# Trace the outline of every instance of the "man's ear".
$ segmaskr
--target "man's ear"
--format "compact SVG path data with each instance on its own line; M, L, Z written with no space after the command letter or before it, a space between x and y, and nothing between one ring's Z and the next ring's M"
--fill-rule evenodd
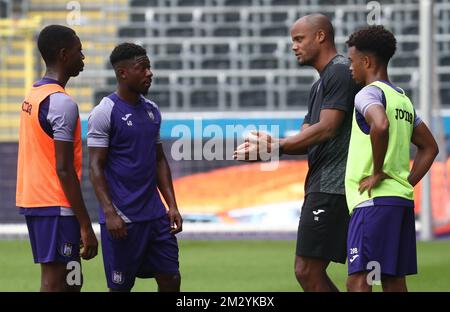
M372 60L370 56L368 55L364 55L363 58L363 62L364 66L366 69L371 67L372 63Z
M323 43L326 39L326 35L324 31L323 30L319 30L316 34L317 40L318 38L319 43Z
M61 60L64 64L67 60L67 52L68 52L66 48L61 48L58 53L57 56L57 60Z
M121 79L125 80L127 76L127 72L126 69L122 67L118 67L117 69L116 67L116 76Z

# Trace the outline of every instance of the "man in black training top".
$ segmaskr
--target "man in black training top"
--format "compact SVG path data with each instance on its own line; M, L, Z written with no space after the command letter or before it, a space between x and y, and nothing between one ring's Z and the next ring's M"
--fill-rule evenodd
M309 167L305 185L305 197L299 224L295 263L295 272L297 279L305 291L339 291L327 274L326 269L331 261L344 264L346 260L346 242L349 218L344 189L344 181L354 99L355 95L359 90L351 75L347 58L337 53L334 41L334 29L329 19L321 14L313 14L302 17L291 27L292 48L301 66L313 66L320 74L320 79L313 84L309 95L308 108L300 133L283 139L276 139L264 133L255 133L257 138L238 147L234 156L240 160L249 160L248 156L262 146L268 146L271 153L282 153L292 155L307 154Z

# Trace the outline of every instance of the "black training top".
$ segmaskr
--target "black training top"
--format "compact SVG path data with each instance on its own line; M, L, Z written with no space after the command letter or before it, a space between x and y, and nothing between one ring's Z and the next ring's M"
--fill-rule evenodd
M354 98L360 89L352 78L349 68L349 60L341 55L337 55L328 63L320 75L320 79L314 83L311 89L308 101L308 112L303 122L312 125L319 122L320 118L320 113L322 109L337 109L345 112L345 118L335 137L320 144L309 147L308 152L308 158L309 170L306 178L305 189L305 195L314 192L345 195L344 180L351 128L352 117L354 105Z

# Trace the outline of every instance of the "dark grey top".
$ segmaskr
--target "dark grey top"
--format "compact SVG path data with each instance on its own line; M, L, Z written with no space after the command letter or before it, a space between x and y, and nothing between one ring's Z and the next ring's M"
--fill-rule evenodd
M306 178L305 189L305 195L314 192L345 195L344 180L351 128L352 117L354 105L354 99L360 88L353 80L349 68L349 63L348 59L340 55L336 55L320 74L320 79L314 83L310 92L308 103L308 112L303 122L312 125L320 121L320 114L322 109L337 109L346 113L345 118L335 137L327 141L317 145L311 146L308 150L308 158L309 170Z

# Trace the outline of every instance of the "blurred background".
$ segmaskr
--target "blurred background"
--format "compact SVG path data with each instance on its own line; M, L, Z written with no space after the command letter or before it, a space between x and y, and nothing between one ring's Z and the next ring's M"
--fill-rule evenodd
M450 0L434 1L427 29L432 36L420 32L421 9L419 0L398 0L376 1L354 0L108 0L99 1L0 0L0 224L0 235L27 235L22 219L15 207L16 159L20 107L26 91L43 73L44 67L36 46L37 35L45 25L62 24L73 28L81 39L86 58L84 71L77 77L70 80L67 90L79 105L85 140L88 113L106 95L115 90L115 77L109 62L109 54L117 44L126 41L144 45L151 61L154 78L148 97L158 104L163 114L161 133L166 154L172 170L178 203L186 222L184 237L228 235L276 235L280 237L295 238L302 201L307 165L304 157L283 157L276 170L262 172L260 164L242 164L232 160L231 154L244 130L230 131L226 127L235 126L275 129L281 137L297 132L306 113L309 90L318 75L312 68L299 66L291 50L290 27L300 16L320 12L330 17L335 28L338 52L346 56L346 41L352 32L369 24L382 24L396 35L398 47L389 69L391 80L406 91L421 116L425 113L430 115L429 123L441 146L441 152L432 170L429 191L425 193L426 212L432 217L426 226L431 229L431 238L450 234L450 207L447 151L450 124ZM97 201L87 175L87 148L84 148L82 188L84 197L93 220L97 220ZM210 159L194 148L195 139L205 146L220 142L213 149L217 157ZM417 230L422 229L420 212L424 199L419 185L416 191ZM172 156L178 143L194 147L185 151L190 157L181 161ZM421 87L421 61L428 64L430 75L429 87ZM420 57L420 42L432 42L427 58ZM420 90L427 90L427 103L421 103Z

